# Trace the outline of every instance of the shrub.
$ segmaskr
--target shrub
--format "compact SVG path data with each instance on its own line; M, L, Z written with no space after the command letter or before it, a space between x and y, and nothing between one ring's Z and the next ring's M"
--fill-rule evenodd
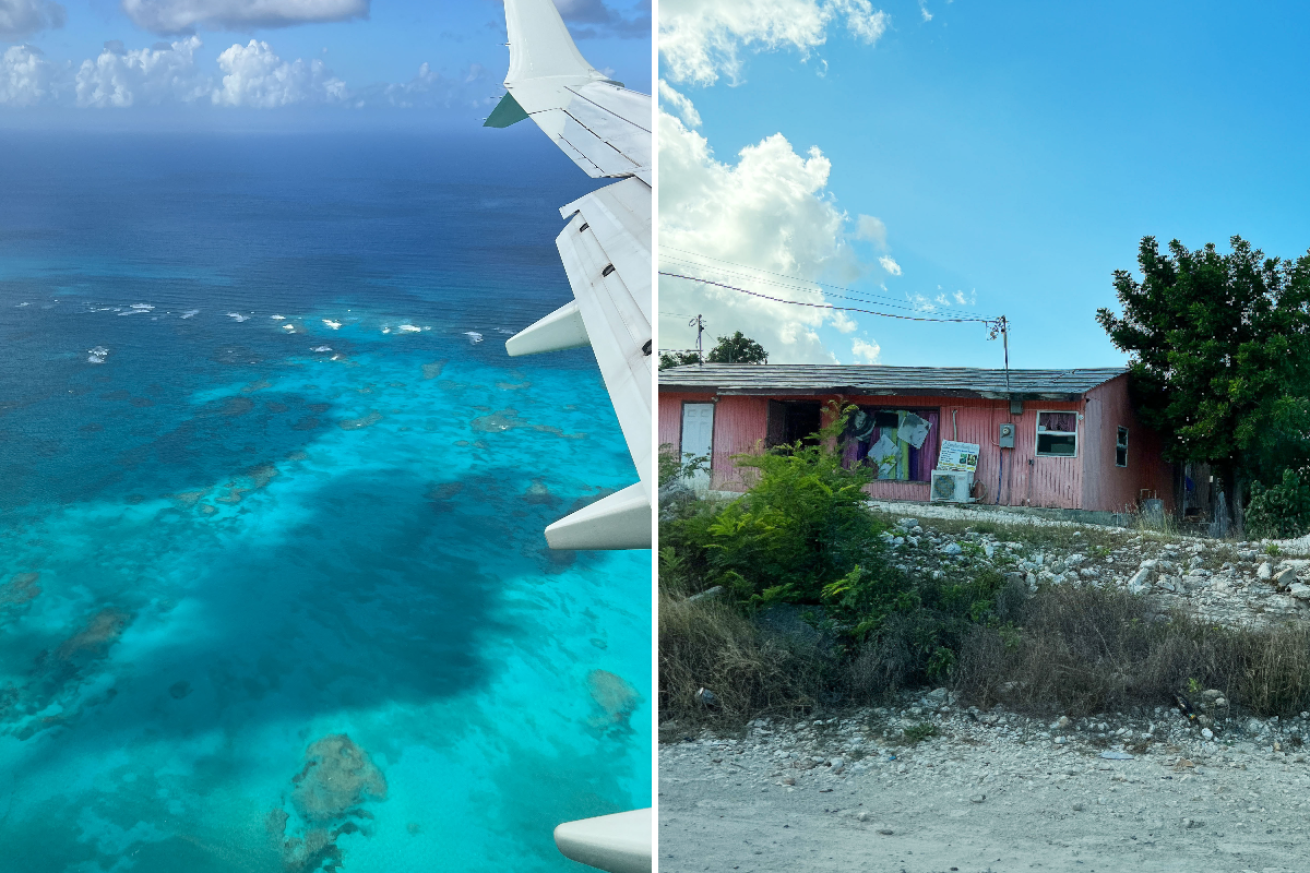
M1268 488L1258 483L1253 483L1251 497L1245 518L1247 531L1250 536L1258 538L1292 538L1302 536L1310 531L1310 475L1303 479L1301 474L1309 471L1298 471L1288 468L1283 470L1281 482Z

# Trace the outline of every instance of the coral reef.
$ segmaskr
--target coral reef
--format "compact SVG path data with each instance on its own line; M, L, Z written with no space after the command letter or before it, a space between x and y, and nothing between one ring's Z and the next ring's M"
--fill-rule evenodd
M16 573L7 584L0 585L0 609L10 606L15 606L27 603L40 594L42 590L38 584L40 574L36 572Z
M422 366L423 380L432 380L440 377L447 361L443 360L432 363L426 364Z
M287 834L292 815L280 807L270 810L265 821L266 829L279 849L284 869L290 873L309 873L313 871L338 871L343 863L343 853L337 842L341 835L360 832L367 834L355 820L372 820L374 816L360 805L371 800L386 800L387 788L386 779L367 754L344 733L322 737L307 748L305 766L293 779L291 803L303 826L299 834Z
M591 726L600 729L628 729L628 721L640 702L640 695L634 687L621 677L604 670L597 669L590 672L587 679L588 690L599 711L590 721Z
M366 415L358 418L342 420L338 422L338 426L344 430L354 430L366 428L382 420L384 416L380 413L376 411L371 411Z

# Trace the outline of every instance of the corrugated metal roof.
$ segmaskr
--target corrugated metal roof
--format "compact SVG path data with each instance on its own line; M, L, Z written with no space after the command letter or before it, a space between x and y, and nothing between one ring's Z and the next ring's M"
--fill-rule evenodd
M709 364L683 366L659 371L660 391L710 392L720 394L784 395L819 394L917 396L963 396L1039 400L1076 400L1090 390L1128 371L1123 367L1070 370L1009 370L1008 390L1005 369L995 369L787 364Z

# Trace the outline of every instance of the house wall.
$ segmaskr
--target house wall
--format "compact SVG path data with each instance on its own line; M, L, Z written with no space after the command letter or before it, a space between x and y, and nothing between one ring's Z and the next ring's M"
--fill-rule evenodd
M768 398L752 396L725 396L715 405L713 451L710 488L716 490L743 491L750 487L755 470L738 470L731 455L761 450L756 445L765 439L767 430ZM671 444L680 455L681 448L682 406L684 402L712 402L714 394L671 394L661 393L659 401L658 441L661 446Z
M1084 422L1079 423L1080 446L1077 458L1035 457L1037 410L1083 412L1083 402L1026 402L1024 414L1011 417L1007 401L948 397L876 397L842 397L845 403L913 408L939 408L942 425L929 437L936 455L944 438L980 444L979 466L975 478L985 486L984 502L996 503L999 474L1001 504L1080 509L1083 495ZM715 410L711 487L720 490L746 490L748 481L731 461L732 454L755 451L767 434L768 396L721 396ZM669 393L660 393L659 443L680 447L681 403L711 401L713 394ZM867 491L875 498L928 501L930 485L925 482L876 481ZM1002 451L996 443L1000 422L1016 422L1016 449ZM838 399L830 395L774 397L780 401L826 401Z
M1166 512L1175 512L1176 488L1174 467L1161 459L1162 441L1158 434L1146 429L1133 413L1128 390L1128 378L1126 374L1099 386L1086 395L1086 445L1084 485L1082 499L1084 509L1121 512L1135 510L1144 489L1153 492L1145 496L1157 497L1165 502ZM1114 461L1118 426L1129 428L1127 468L1118 467Z

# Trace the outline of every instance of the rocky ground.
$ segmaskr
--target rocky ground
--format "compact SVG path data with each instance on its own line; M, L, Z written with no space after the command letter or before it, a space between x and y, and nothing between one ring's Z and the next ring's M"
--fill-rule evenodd
M940 575L965 562L990 564L1014 578L1025 580L1033 591L1039 584L1117 586L1151 596L1164 612L1168 607L1188 609L1207 619L1230 625L1254 625L1310 617L1310 559L1290 556L1290 543L1215 540L1085 525L1042 525L974 512L972 518L936 519L889 515L893 528L883 536L893 548L897 565L906 570Z
M1205 739L1198 725L1176 710L1163 708L1080 720L1039 721L997 709L986 712L955 705L943 689L890 706L803 720L756 720L742 731L721 735L662 725L659 764L659 870L664 871L866 871L870 873L1002 873L1006 871L1255 871L1275 873L1310 870L1310 769L1302 742L1310 739L1310 712L1285 722L1248 720L1226 726L1220 739Z
M659 816L660 871L867 871L871 873L1002 873L1006 871L1254 871L1276 873L1310 870L1310 711L1286 721L1253 719L1232 711L1218 689L1196 694L1192 719L1171 706L1081 719L1035 720L1004 709L963 708L941 689L882 708L841 711L805 720L757 720L741 731L717 734L670 722L661 725ZM1163 614L1178 608L1227 625L1257 625L1310 619L1310 541L1285 543L1220 541L1130 530L893 505L878 505L892 529L886 535L897 564L910 573L948 574L968 564L990 566L1034 590L1043 585L1118 586L1148 596Z

